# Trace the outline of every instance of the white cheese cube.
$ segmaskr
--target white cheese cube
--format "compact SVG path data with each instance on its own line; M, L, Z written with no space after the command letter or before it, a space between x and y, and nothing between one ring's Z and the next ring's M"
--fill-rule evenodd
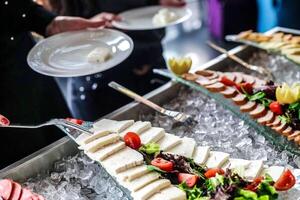
M162 138L165 134L165 132L163 128L153 127L150 128L144 132L141 133L140 136L142 143L143 144L147 144L151 142L156 142Z
M220 168L227 160L228 162L229 156L229 154L227 153L215 151L211 151L206 163L207 168Z
M200 147L196 147L193 155L194 162L200 165L206 164L205 163L207 160L210 154L210 147L206 146L198 146Z
M180 144L181 142L181 141L180 137L176 136L172 134L167 133L166 132L165 137L162 138L158 141L156 142L160 145L160 149L164 151L167 151L172 148Z
M83 145L87 144L95 140L107 135L111 133L110 131L98 131L96 132L92 135L91 135L82 141Z
M221 168L228 169L234 169L242 167L242 168L246 170L249 166L251 162L252 161L241 159L229 159L227 163L223 165L223 167Z

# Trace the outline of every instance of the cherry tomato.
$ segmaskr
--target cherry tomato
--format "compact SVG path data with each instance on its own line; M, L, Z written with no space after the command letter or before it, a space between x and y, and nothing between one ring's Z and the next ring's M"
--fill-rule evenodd
M220 168L211 168L213 169L209 169L204 173L206 174L204 174L206 178L208 178L215 177L217 173L220 175L221 175L225 174L224 170Z
M0 116L0 126L9 126L10 122L5 116L1 115Z
M236 83L225 76L222 76L220 82L227 86L235 86L236 84Z
M256 192L259 185L263 180L265 178L261 176L254 179L250 184L245 187L246 190L250 190L251 191Z
M181 183L185 182L186 183L188 187L192 188L197 182L198 178L198 176L192 174L184 173L179 173L178 176L178 182Z
M253 85L249 83L239 83L241 84L237 84L236 87L239 91L243 93L246 92L248 94L253 94Z
M275 182L274 187L279 191L285 191L290 189L295 185L296 181L295 177L294 176L290 170L288 168L287 170L283 172L279 179Z
M137 134L133 132L128 132L124 137L125 144L133 149L137 149L136 150L140 148L141 146L141 140L138 134Z
M151 165L152 165L159 168L159 169L169 172L173 170L173 162L165 160L166 159L160 158L155 158L155 159L151 161Z
M283 114L282 107L277 101L273 102L269 105L270 110L276 114L280 115Z
M66 120L75 124L82 125L84 121L80 119L68 118L66 118Z

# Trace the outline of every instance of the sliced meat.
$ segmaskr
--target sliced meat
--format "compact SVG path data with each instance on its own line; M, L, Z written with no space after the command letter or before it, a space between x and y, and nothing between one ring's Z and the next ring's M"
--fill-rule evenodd
M225 90L225 85L219 82L218 82L216 83L215 83L211 85L205 86L206 88L207 89L212 92L220 92Z
M257 105L258 104L254 101L248 101L247 103L241 106L240 105L240 110L243 112L249 112L255 109Z
M300 131L297 130L295 131L291 134L288 136L288 140L293 140L298 136L300 136Z
M218 80L216 79L210 80L204 77L200 76L199 76L197 80L195 82L203 86L206 86L214 84L218 82Z
M300 144L300 136L298 136L293 140L298 144Z
M198 79L198 75L190 73L186 73L182 75L182 79L183 78L186 80L190 81L194 81Z
M273 127L279 126L281 122L280 118L277 116L276 116L273 122L267 123L266 126Z
M243 79L243 82L250 83L250 84L254 84L255 82L255 78L254 77L249 75L244 74L242 75Z
M226 89L224 91L220 92L225 98L232 98L236 96L238 92L237 91L235 88L231 87L226 87Z
M235 83L237 83L238 84L243 82L243 74L238 72L233 72L233 73L235 76Z
M247 103L248 101L245 95L244 95L240 93L239 93L233 98L232 99L236 105L243 105Z
M13 188L13 182L11 180L7 179L2 179L4 180L0 180L0 198L1 196L4 200L8 200L10 198Z
M257 119L258 123L263 124L263 125L267 123L272 123L270 122L274 121L275 117L274 113L272 111L268 110L266 115Z
M232 73L227 72L222 75L227 77L225 78L229 78L228 79L235 82L236 76Z
M279 133L282 133L283 129L284 131L287 126L287 124L286 123L282 123L278 126L276 126L272 127L272 129Z
M30 198L34 195L33 194L29 189L24 188L22 189L22 193L20 199L21 200L27 200L32 199Z
M267 111L264 105L260 104L258 104L256 108L252 111L249 113L254 119L256 119L264 116L265 114L266 116Z
M22 192L22 188L20 184L15 182L13 182L13 187L12 192L10 196L9 200L19 200Z
M195 72L197 75L200 75L205 77L209 79L214 79L218 78L218 76L217 72L209 70L199 70Z
M283 129L282 134L285 136L289 136L292 132L292 128L289 126L284 130Z
M40 200L45 200L45 198L43 196L39 195L37 195L39 199Z

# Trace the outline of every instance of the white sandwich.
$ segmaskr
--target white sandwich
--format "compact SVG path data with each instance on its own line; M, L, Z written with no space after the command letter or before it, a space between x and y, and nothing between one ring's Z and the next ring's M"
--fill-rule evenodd
M186 200L186 193L180 189L172 185L168 187L155 194L147 200Z
M128 147L125 147L125 148L121 150L110 156L101 162L101 163L107 171L116 176L116 174L122 172L126 170L142 164L144 161L143 155L139 153L139 152Z
M121 141L117 141L116 143L113 143L109 145L105 146L97 151L93 153L87 153L87 154L92 160L101 161L108 157L109 156L117 152L126 147L125 143Z
M132 193L133 198L136 200L145 200L149 198L156 193L157 193L171 185L171 182L169 180L165 179L159 179L155 181L142 188L136 192Z
M205 163L207 160L210 154L210 147L206 146L198 146L197 148L196 146L193 156L194 162L200 165L206 164Z
M107 119L103 119L99 121L98 121L93 124L93 131L101 130L105 130L114 132L118 132L118 133L124 130L130 126L134 124L134 120L128 120L118 121Z
M140 134L145 131L149 129L150 127L151 129L151 124L150 122L146 122L138 121L136 122L131 126L126 129L119 134L121 135L119 136L124 137L125 134L129 132L133 132L137 134Z
M227 153L215 151L211 151L206 163L207 168L219 168L228 161L229 157L229 154Z
M181 142L181 141L180 137L167 133L166 132L165 137L164 137L157 142L160 146L160 149L164 151L167 151L172 148L180 144Z
M173 148L169 150L168 151L168 152L184 156L188 158L191 158L194 152L196 144L195 140L191 138L190 138L185 137L181 138L181 143Z
M140 137L142 144L147 144L151 142L156 142L162 138L165 134L165 130L162 128L154 127L153 127L149 128L149 129L145 131L140 134Z
M116 142L120 140L120 138L118 134L110 134L105 136L104 136L93 141L85 145L81 146L81 148L85 150L87 152L93 153L100 149L101 148L109 144L115 143Z
M103 63L110 59L112 56L112 55L111 51L109 47L98 47L96 48L87 55L87 61L90 63Z

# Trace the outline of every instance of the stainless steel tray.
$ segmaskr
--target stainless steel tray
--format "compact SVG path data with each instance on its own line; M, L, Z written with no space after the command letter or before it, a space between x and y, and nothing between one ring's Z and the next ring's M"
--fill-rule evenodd
M34 176L41 172L46 170L50 170L53 163L63 157L76 154L78 152L77 145L73 141L66 137L65 137L50 145L25 158L1 170L0 171L0 178L11 178L22 182L22 181ZM140 113L152 113L153 111L143 105L135 103L130 103L102 118L108 118L118 120L133 119L137 120ZM175 83L170 82L165 85L144 96L159 104L163 104L168 102L172 99L178 95L178 90L180 87L180 85ZM221 55L196 69L204 69L209 68L211 69L224 71L227 66L234 63L224 55ZM242 58L246 58L253 53L256 49L252 47L242 46L238 46L229 52L235 53ZM269 31L270 32L284 31L281 28L277 27Z

